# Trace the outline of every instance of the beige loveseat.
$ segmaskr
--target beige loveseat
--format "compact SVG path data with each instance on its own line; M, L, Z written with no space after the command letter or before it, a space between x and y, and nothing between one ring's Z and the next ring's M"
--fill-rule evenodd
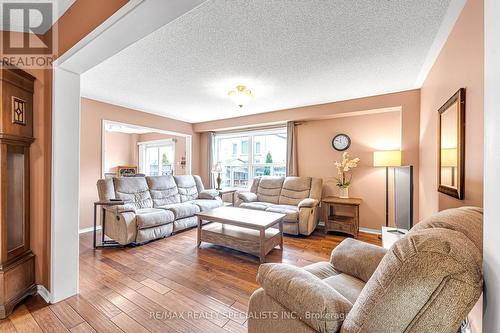
M482 212L481 208L465 207L444 211L420 222L403 238L397 242L388 250L352 239L346 239L333 251L329 262L322 262L299 268L284 264L265 264L260 266L257 278L262 287L252 294L249 304L248 333L268 332L277 333L333 332L354 333L384 333L389 332L430 333L443 332L456 333L461 323L479 298L482 291Z
M109 237L121 244L140 243L168 236L177 231L197 225L197 218L195 214L201 211L209 210L223 205L217 191L211 190L205 190L199 176L185 175L181 176L129 177L100 179L97 183L99 200L106 201L113 199L122 199L126 204L106 207L105 234Z
M310 235L315 229L318 223L320 212L319 206L322 194L322 179L307 177L264 177L255 177L249 192L238 192L237 205L242 208L261 210L286 214L283 225L283 229L284 233L295 235Z

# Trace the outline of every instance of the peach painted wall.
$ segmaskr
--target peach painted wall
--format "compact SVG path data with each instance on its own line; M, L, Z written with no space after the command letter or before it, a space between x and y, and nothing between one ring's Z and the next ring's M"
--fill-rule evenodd
M385 168L373 168L373 151L388 149L399 149L401 144L401 123L400 112L396 111L366 115L338 118L326 120L308 121L297 126L298 147L297 147L299 176L309 176L323 178L323 196L337 195L338 191L335 185L336 170L333 162L342 160L342 153L333 149L331 145L332 138L339 133L344 133L350 136L352 142L348 151L351 158L358 157L362 160L353 172L353 184L349 191L349 196L363 198L363 203L360 207L360 226L372 229L378 229L385 224Z
M423 85L421 91L420 144L420 217L423 218L443 209L466 205L482 206L483 202L483 127L484 87L483 83L484 75L484 46L483 35L484 9L482 0L469 0L466 4L449 37ZM466 88L466 129L465 140L466 144L465 171L465 200L459 200L437 192L437 155L438 115L437 110L461 87Z
M118 166L138 166L138 160L136 151L137 149L137 142L138 134L132 134L116 132L105 132L105 160L108 168L103 172L116 172Z
M109 120L163 130L172 131L185 134L193 134L191 124L130 109L89 99L81 98L81 134L80 157L80 228L85 228L93 225L93 203L97 198L96 182L101 176L101 147L102 143L101 134L102 120ZM199 172L199 135L194 134L193 137L193 151L192 172L195 173Z
M363 188L377 189L379 197L374 205L367 198L362 209L364 216L361 226L377 229L381 226L380 214L385 214L385 169L371 168L372 158L367 147L363 147L367 142L371 142L373 149L392 149L401 145L403 165L414 165L414 205L415 209L414 220L418 222L418 208L419 137L420 89L402 92L331 103L265 113L255 115L194 124L195 131L204 132L274 123L289 121L305 121L318 127L311 132L306 130L308 125L299 125L298 136L298 146L302 148L298 155L299 174L307 176L312 174L317 177L328 178L334 176L334 170L333 163L335 159L330 143L335 131L341 132L341 128L350 129L356 134L351 138L357 141L359 151L363 156L363 184ZM393 125L389 130L381 121L376 123L380 126L375 126L367 120L369 115L383 110L397 112L399 116L398 124L394 123L395 118L390 118ZM202 133L200 140L202 151L200 155L200 174L206 183L208 173L207 156L206 152L207 140L207 133ZM357 128L370 128L370 137L358 132ZM391 143L381 144L388 133L392 133L387 137ZM333 129L327 126L322 126L321 123L331 123ZM331 194L331 187L326 186L325 192ZM353 188L354 193L365 194L359 193L361 186L357 190ZM399 133L399 140L394 135L395 131ZM322 144L316 144L317 140L322 140ZM370 214L375 214L374 219L370 218ZM336 128L337 123L342 125ZM379 208L374 208L379 204Z

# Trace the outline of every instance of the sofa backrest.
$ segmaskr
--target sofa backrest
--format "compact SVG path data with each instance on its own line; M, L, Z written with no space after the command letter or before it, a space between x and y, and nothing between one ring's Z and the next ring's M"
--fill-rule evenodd
M309 198L311 186L312 177L286 177L283 183L279 198L279 204L284 205L298 205L299 202L306 198Z
M482 243L482 214L479 209L470 207L443 211L418 224L403 238L396 242L386 254L370 279L369 279L344 322L341 332L377 332L381 331L408 332L429 332L433 331L454 332L479 298L482 291L482 253L476 243ZM470 223L469 228L464 228L466 223Z
M147 182L153 202L153 206L157 207L170 204L179 203L181 202L179 191L177 185L173 176L169 175L163 176L149 176L145 178Z
M276 177L266 176L258 178L258 183L255 188L255 192L257 196L257 200L261 202L267 202L275 204L278 204L283 184L285 177Z
M203 191L204 187L199 176L195 175L182 175L178 176L174 176L174 179L177 186L180 197L181 202L184 202L194 200L198 198L199 192Z
M125 203L133 205L136 209L147 208L153 208L153 203L145 177L120 177L118 178L113 178L113 183L115 195L115 198L123 200Z

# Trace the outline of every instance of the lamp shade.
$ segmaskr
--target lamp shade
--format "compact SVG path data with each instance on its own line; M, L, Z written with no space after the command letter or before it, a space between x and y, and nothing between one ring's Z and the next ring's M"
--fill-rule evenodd
M401 166L401 151L397 150L393 150L395 151L378 151L374 152L373 157L373 166L376 167L388 167Z
M457 161L458 157L458 153L457 148L448 148L446 149L442 149L441 152L441 166L444 167L457 167L458 163Z
M218 162L214 164L212 170L213 173L221 173L223 172L221 163L219 162Z

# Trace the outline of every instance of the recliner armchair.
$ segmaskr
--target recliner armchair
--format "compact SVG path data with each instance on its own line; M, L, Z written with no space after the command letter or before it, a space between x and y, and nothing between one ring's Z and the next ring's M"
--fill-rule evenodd
M358 333L383 333L390 332L425 333L445 332L456 333L462 322L479 298L482 290L482 209L473 207L464 207L444 211L420 222L404 237L395 243L389 250L353 239L348 238L333 250L329 262L320 262L301 268L283 264L265 264L260 266L257 280L262 287L254 292L250 299L249 306L248 332L299 333L325 332Z
M274 212L286 214L283 224L283 232L287 234L298 235L310 235L315 229L318 223L320 214L320 204L322 193L322 179L307 177L255 177L249 191L238 193L237 207Z

